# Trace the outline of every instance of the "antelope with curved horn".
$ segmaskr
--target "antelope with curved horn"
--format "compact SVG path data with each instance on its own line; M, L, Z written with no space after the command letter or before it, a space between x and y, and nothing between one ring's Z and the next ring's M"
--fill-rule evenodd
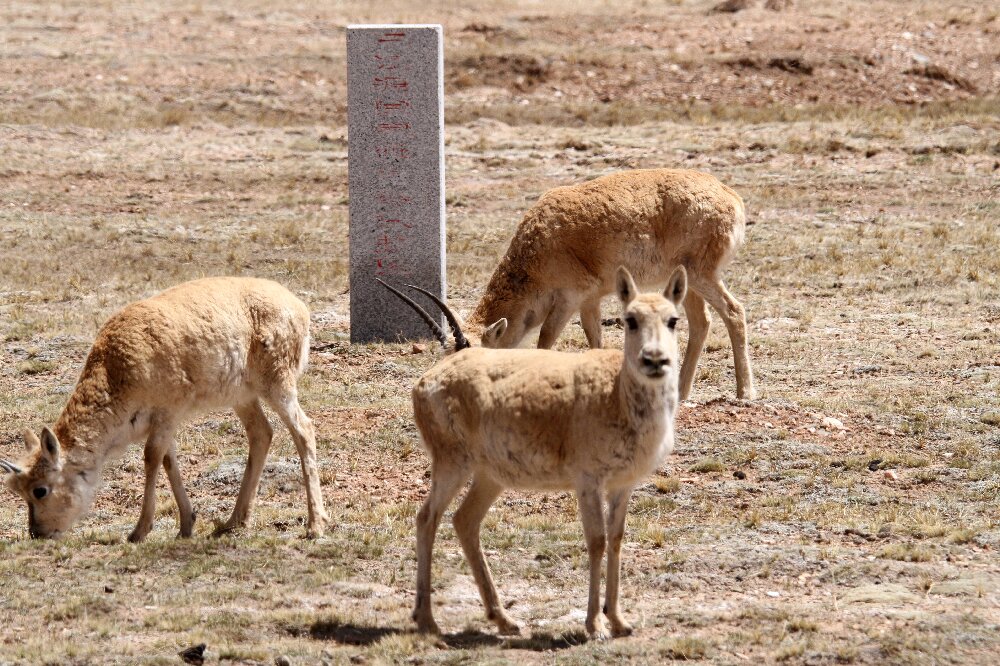
M737 397L753 398L755 394L747 344L745 311L724 285L721 273L743 241L746 223L745 206L739 194L708 174L690 170L655 169L620 172L580 184L550 189L526 212L475 310L466 323L473 333L480 332L483 347L517 348L532 330L539 329L538 348L550 349L574 313L578 312L590 348L601 347L600 299L614 291L617 267L624 264L642 286L662 286L679 264L687 269L690 287L684 306L689 325L688 342L680 375L680 397L688 398L711 323L706 303L716 311L725 323L733 348ZM487 327L503 318L508 322L502 335Z
M437 527L448 505L470 478L472 483L453 519L456 533L474 576L489 619L505 634L520 632L500 601L480 544L480 525L490 507L504 489L575 490L589 556L591 580L585 629L592 638L627 635L632 631L619 610L620 553L628 501L632 491L673 449L673 423L678 400L678 354L675 328L687 281L683 266L672 273L664 293L640 293L625 267L616 272L616 288L626 326L624 350L592 350L579 354L540 350L469 348L446 357L423 375L412 391L414 417L432 462L430 492L416 518L417 592L413 617L422 632L438 632L431 605L431 558ZM607 586L603 616L600 601L601 565L607 549Z
M30 432L24 434L29 456L23 465L0 461L10 487L28 503L29 532L32 537L55 537L66 531L91 508L104 465L123 453L131 442L145 438L145 488L139 521L128 540L139 542L150 532L155 518L156 480L161 464L165 470L179 510L180 537L192 535L195 515L182 483L174 439L177 427L198 413L231 406L248 432L249 456L233 514L217 533L244 525L249 517L273 434L260 402L268 403L289 429L302 462L308 508L308 533L319 536L326 520L316 462L314 429L297 400L297 379L306 369L309 350L309 312L304 303L275 282L246 278L209 278L182 284L151 298L128 305L109 320L99 332L72 395L52 429L44 428L40 439Z

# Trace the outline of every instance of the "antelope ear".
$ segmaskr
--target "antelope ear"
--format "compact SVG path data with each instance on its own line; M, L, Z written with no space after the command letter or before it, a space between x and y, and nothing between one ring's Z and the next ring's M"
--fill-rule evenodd
M60 445L56 437L48 427L44 427L42 432L41 443L41 450L43 455L53 467L58 467L60 463Z
M481 335L481 345L484 347L494 347L508 328L508 320L505 318L501 318L486 328Z
M687 282L686 269L681 265L676 268L669 280L664 292L664 296L678 307L686 296L687 286Z
M617 270L616 277L616 291L623 306L628 304L634 299L638 292L634 279L629 272L624 266L620 266Z
M39 448L41 445L38 438L31 430L25 429L23 432L23 436L26 450L30 452L36 448Z
M7 488L15 493L19 493L19 476L22 472L19 468L5 460L0 460L0 479Z

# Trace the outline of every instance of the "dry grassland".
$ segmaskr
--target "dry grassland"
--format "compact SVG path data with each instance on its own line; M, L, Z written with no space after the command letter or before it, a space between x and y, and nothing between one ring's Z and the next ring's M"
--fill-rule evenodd
M175 509L164 479L156 528L145 544L123 543L139 512L142 464L138 447L108 470L94 513L59 543L27 540L25 508L9 492L0 499L0 664L181 663L177 651L204 641L208 663L460 663L650 663L684 659L720 663L995 663L1000 653L1000 230L1000 7L994 2L800 0L790 8L719 14L705 1L534 2L494 0L484 7L402 3L186 2L13 2L0 6L0 453L17 456L22 427L39 428L57 417L98 327L117 307L182 280L213 274L264 275L287 285L311 303L316 350L302 386L304 407L317 424L324 494L335 525L323 540L304 540L304 495L293 445L282 430L275 440L252 530L214 541L207 532L232 509L245 455L246 440L233 414L212 414L180 434L181 465L199 516L195 539L175 540ZM460 310L472 307L521 214L544 189L625 168L678 166L708 170L742 193L751 212L747 244L728 272L728 284L747 307L761 399L737 403L726 332L714 325L693 398L679 413L677 454L634 496L624 551L623 611L638 628L635 637L596 644L583 641L586 555L572 496L507 493L488 516L483 537L502 594L528 631L522 638L500 639L487 622L449 522L445 520L435 557L436 615L447 635L439 643L409 632L414 580L413 515L427 488L427 463L412 425L408 388L437 356L402 345L348 345L344 25L378 21L443 22L446 36L449 283ZM559 345L582 349L583 332L573 324Z

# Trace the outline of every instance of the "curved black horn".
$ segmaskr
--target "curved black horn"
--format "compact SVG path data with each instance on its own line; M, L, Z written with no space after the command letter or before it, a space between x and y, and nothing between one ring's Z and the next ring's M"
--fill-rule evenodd
M1 469L8 473L19 474L23 471L16 465L6 460L0 459L0 469Z
M375 280L377 281L401 299L417 312L417 313L431 329L435 336L444 348L448 348L448 339L446 334L442 328L437 324L431 316L413 300L399 290L391 286L376 276Z
M459 322L448 306L438 297L432 293L424 289L414 285L407 284L406 286L422 293L430 298L440 307L446 318L452 330L455 340L455 350L459 351L465 348L471 347L471 345L462 332Z

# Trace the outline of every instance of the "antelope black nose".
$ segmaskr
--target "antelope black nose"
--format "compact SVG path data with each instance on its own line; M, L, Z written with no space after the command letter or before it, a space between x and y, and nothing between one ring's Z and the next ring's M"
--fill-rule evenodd
M650 376L663 376L665 373L665 368L671 365L671 358L661 356L658 354L652 354L642 353L640 357L641 366L644 373Z
M643 353L641 356L641 362L646 366L651 368L658 369L670 365L670 359L665 357L655 356Z

